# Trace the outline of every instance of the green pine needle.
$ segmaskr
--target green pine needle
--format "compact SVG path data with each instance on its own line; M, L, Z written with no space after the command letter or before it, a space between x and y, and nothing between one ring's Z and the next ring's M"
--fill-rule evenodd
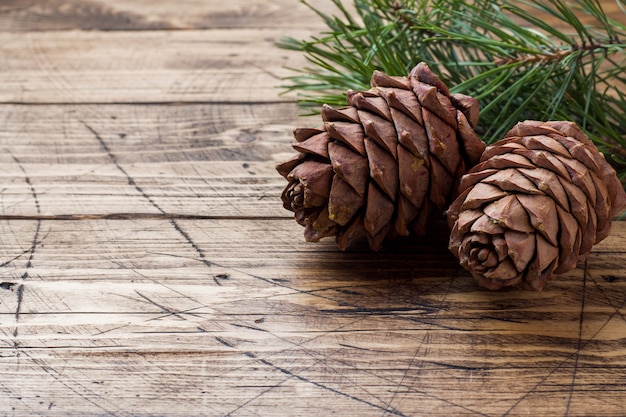
M298 92L298 103L311 114L319 112L322 103L338 106L346 105L345 92L350 89L367 91L373 70L380 70L390 75L406 75L415 64L424 60L455 92L475 96L481 103L481 119L477 130L487 144L498 140L516 123L523 120L572 120L579 124L617 170L622 181L626 181L626 45L626 25L610 19L597 0L476 0L469 2L462 0L353 0L355 13L351 13L339 0L333 0L339 15L326 15L308 4L328 27L328 31L307 40L284 38L277 45L282 48L301 51L309 63L303 68L292 69L296 75L288 77L283 89ZM546 16L560 23L556 26L544 20Z

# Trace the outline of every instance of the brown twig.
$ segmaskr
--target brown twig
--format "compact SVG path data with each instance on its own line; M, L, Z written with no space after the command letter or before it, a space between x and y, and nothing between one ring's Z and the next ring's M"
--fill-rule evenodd
M523 65L528 64L543 63L562 60L568 56L580 51L587 52L592 52L598 50L607 51L609 45L617 43L617 38L607 43L597 43L593 42L585 43L581 45L573 44L570 48L562 50L551 52L535 54L528 54L512 58L499 58L493 61L497 65L522 64Z

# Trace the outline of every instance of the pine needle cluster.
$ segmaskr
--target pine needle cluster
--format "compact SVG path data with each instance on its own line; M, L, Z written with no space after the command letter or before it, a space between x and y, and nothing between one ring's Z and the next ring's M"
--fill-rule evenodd
M337 15L325 14L310 5L329 29L310 39L283 38L278 47L302 51L309 63L306 67L294 69L295 75L288 77L284 89L298 92L298 103L312 113L319 111L322 103L339 106L346 104L345 90L367 90L373 70L380 70L390 75L405 75L417 62L424 61L451 87L451 92L472 95L481 102L481 118L477 131L485 142L491 143L501 138L515 123L525 120L567 120L576 122L594 142L616 169L624 184L626 175L626 25L608 17L599 0L355 0L349 9L340 0L332 0L337 8Z

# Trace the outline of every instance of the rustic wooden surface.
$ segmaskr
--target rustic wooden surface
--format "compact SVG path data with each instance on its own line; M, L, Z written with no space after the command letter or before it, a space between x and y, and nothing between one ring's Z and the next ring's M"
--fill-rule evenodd
M273 165L292 154L290 129L302 123L292 97L278 95L284 67L304 64L300 55L273 47L283 33L302 38L323 29L313 12L293 0L170 1L2 0L0 8L0 416L542 416L626 416L626 222L616 223L612 234L576 270L559 278L541 293L479 290L446 249L445 236L428 242L399 241L372 255L362 246L341 254L331 242L303 243L302 230L282 208L278 197L284 184ZM616 15L621 13L614 2L606 2ZM318 4L330 12L331 4Z

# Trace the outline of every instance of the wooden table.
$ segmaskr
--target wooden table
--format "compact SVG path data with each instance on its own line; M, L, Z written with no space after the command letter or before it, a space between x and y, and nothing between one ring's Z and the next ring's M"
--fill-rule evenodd
M323 29L317 16L294 0L156 1L4 0L0 6L0 416L541 416L626 416L626 223L615 223L611 237L597 247L580 268L557 279L544 292L490 292L478 288L446 249L445 229L433 240L394 242L373 255L363 247L340 253L332 241L313 244L303 242L302 229L282 207L279 196L285 183L273 166L291 156L292 127L318 121L299 118L292 96L278 96L281 77L291 73L283 67L304 65L300 54L275 48L274 43L284 33L302 39Z

